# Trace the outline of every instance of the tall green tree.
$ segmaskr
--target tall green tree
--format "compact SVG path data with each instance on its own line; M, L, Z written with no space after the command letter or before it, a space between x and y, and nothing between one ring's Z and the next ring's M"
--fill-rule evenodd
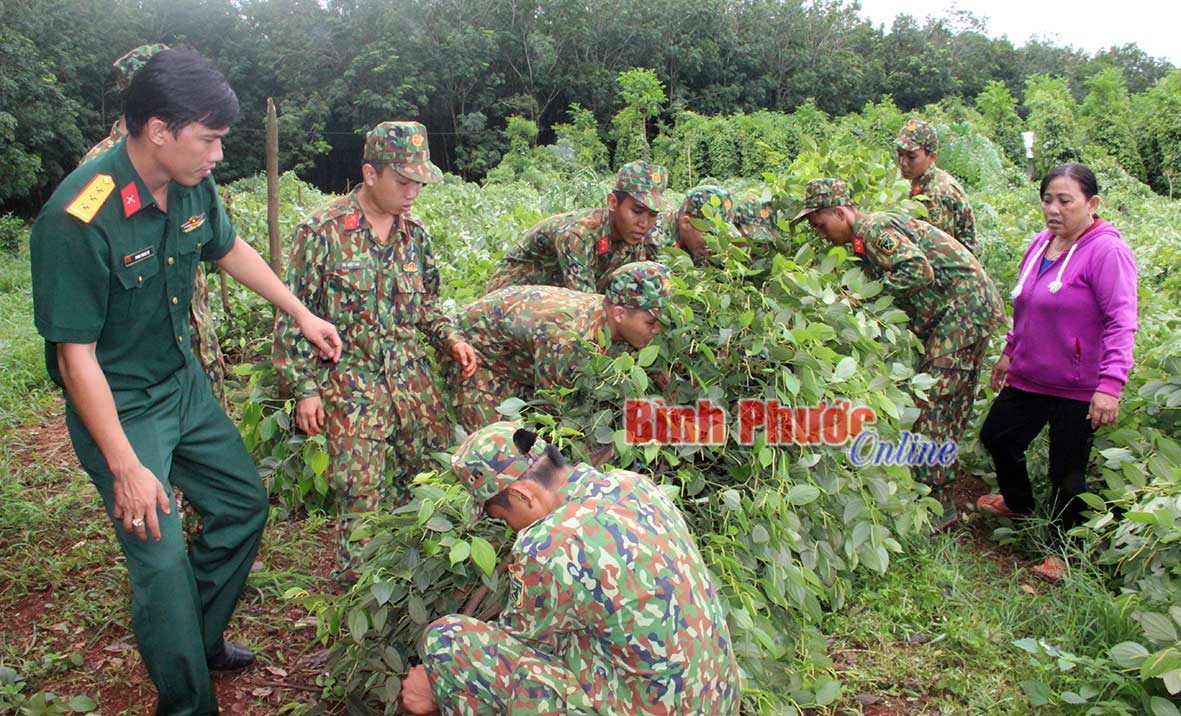
M1151 185L1158 191L1166 194L1171 198L1178 195L1178 184L1181 180L1181 70L1174 70L1170 74L1159 80L1144 94L1137 97L1134 106L1137 119L1137 133L1141 140L1142 153Z
M651 152L647 135L649 120L662 108L666 101L664 85L652 69L638 68L621 73L618 79L620 100L624 106L612 120L613 136L616 142L615 157L616 167L637 159L649 160Z
M1135 94L1142 93L1169 74L1171 66L1167 60L1150 56L1135 43L1128 43L1120 46L1113 46L1097 53L1094 59L1095 64L1113 66L1121 71L1129 92Z
M976 97L975 106L982 116L985 124L984 129L992 141L1018 166L1025 166L1025 151L1021 134L1023 125L1016 109L1017 103L1006 85L1001 80L993 80L988 82Z
M41 56L33 42L9 27L0 26L0 177L0 202L33 194L45 194L76 165L86 148L76 122L82 111L79 103L65 94L50 66Z
M1027 128L1035 133L1034 150L1034 176L1040 176L1060 163L1081 161L1082 135L1076 115L1077 106L1065 79L1037 73L1026 80L1024 104L1028 111Z
M1080 107L1080 116L1085 137L1087 141L1099 147L1115 158L1128 173L1144 182L1147 178L1134 133L1131 103L1123 76L1119 69L1109 66L1087 81L1088 93Z

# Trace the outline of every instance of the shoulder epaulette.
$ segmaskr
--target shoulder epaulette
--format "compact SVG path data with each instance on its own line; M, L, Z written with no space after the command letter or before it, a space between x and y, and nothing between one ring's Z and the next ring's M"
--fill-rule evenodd
M109 174L97 174L66 208L66 212L76 217L85 223L89 224L113 191L115 183Z
M402 215L403 221L410 224L413 224L424 231L428 230L423 220L419 217L407 213Z

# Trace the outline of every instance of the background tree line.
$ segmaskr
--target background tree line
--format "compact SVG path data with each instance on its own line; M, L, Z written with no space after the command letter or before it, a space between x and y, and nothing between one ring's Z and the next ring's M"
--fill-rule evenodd
M339 191L355 178L364 129L388 117L417 118L429 127L435 163L468 179L481 179L514 151L562 135L582 137L581 150L602 153L588 163L619 164L647 150L658 129L685 117L805 110L842 116L888 96L902 112L958 97L997 127L1002 146L1021 162L1018 132L1026 123L1052 144L1041 156L1078 155L1086 142L1109 148L1131 174L1168 193L1177 175L1181 81L1169 64L1129 44L1092 55L1036 40L1022 47L986 36L984 23L964 11L922 21L903 15L885 32L858 15L856 2L829 0L431 0L0 0L0 210L31 215L88 146L104 136L122 109L109 64L130 48L150 41L191 46L214 60L238 91L244 115L229 137L219 178L224 181L257 173L264 167L264 99L274 97L280 109L281 170L292 169L324 190Z

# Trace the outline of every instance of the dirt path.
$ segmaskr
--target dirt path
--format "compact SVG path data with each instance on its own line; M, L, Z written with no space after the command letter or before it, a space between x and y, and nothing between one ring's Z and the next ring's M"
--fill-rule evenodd
M25 554L27 560L39 560L44 567L13 571L24 576L23 583L13 583L11 573L0 578L0 610L5 614L0 655L17 657L11 665L29 678L25 697L43 690L64 698L85 694L98 701L97 714L152 714L155 704L155 691L140 659L129 627L126 574L121 556L111 545L110 526L96 493L76 463L60 409L41 423L19 428L0 442L7 455L11 474L18 476L41 475L35 484L24 484L20 497L33 505L50 505L56 500L69 499L79 504L56 534L46 534L36 524L25 531L5 529L0 538L0 554ZM324 667L326 652L315 639L315 623L303 609L273 596L274 584L286 573L309 574L326 585L335 550L327 530L309 532L300 521L270 525L256 568L269 573L266 588L247 587L227 637L257 650L260 660L246 672L214 676L214 682L223 714L274 715L285 703L314 701L322 690L314 683ZM58 573L57 556L70 554L65 572ZM94 555L93 559L73 559L77 554ZM291 549L291 540L300 540L300 549Z

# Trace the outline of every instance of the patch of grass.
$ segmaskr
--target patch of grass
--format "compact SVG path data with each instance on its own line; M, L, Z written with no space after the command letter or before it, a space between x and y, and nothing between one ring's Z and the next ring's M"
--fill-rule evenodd
M0 429L21 424L42 413L58 392L49 379L44 364L44 345L33 323L32 297L28 279L27 247L23 260L0 253L0 407ZM23 267L24 283L10 283L13 266L18 264Z
M869 576L853 589L850 607L831 619L832 651L844 668L841 675L850 703L860 694L921 704L917 713L964 714L1022 714L1035 712L1020 683L1036 675L1027 655L1012 645L1012 641L1032 636L1079 655L1102 656L1110 646L1137 634L1127 607L1110 594L1097 574L1083 567L1075 570L1063 584L1052 586L1039 582L1022 566L1014 570L1012 559L989 554L949 536L911 543L885 576ZM1037 714L1082 713L1051 705L1036 708ZM857 707L850 707L845 713L858 713Z
M9 215L0 217L0 293L15 291L29 288L31 282L28 235L29 227L21 221Z

